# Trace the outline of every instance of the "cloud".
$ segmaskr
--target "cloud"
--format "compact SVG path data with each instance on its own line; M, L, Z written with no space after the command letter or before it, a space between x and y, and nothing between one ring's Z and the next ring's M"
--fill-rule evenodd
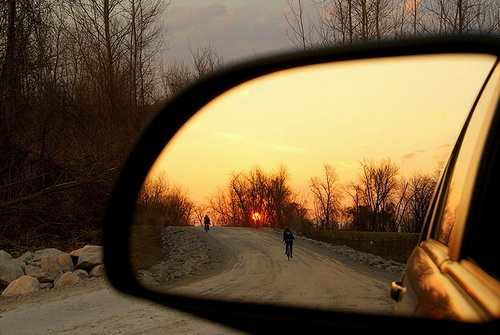
M266 147L266 149L273 149L277 151L289 153L294 154L299 154L305 152L304 148L300 148L281 144L274 143L269 141L263 141L263 140L247 136L236 133L220 131L214 131L214 134L219 137L238 143L242 145L246 145L259 148Z
M434 148L432 153L431 158L436 161L445 161L448 159L451 152L453 148L453 144L447 144L445 145L439 146Z
M273 7L257 3L250 3L231 5L219 0L208 3L200 1L200 5L180 5L170 8L167 12L167 23L170 40L174 43L177 54L189 53L189 47L205 46L211 43L221 57L229 60L242 57L252 57L256 54L266 53L283 49L289 47L285 36L286 22L281 8L277 6Z
M446 112L445 112L441 110L437 110L439 111L435 111L431 114L436 118L441 120L445 120L447 117Z
M413 159L418 155L415 153L410 153L406 154L401 157L401 161L405 162Z
M359 166L359 162L357 161L351 160L347 160L349 161L337 161L337 164L344 167L351 168L358 168Z
M179 6L172 9L168 16L169 18L168 23L170 28L174 32L186 30L187 31L200 32L202 28L213 24L218 21L221 22L225 20L228 16L228 11L226 6L220 1L217 1L203 6L197 5L193 5Z
M408 162L413 160L419 157L420 155L425 153L427 151L423 150L415 150L414 152L408 153L400 157L400 160L403 162Z
M416 160L421 159L423 154L427 154L425 158L429 160L434 162L441 161L446 161L449 157L450 154L453 147L451 144L447 144L439 146L433 148L430 153L425 150L416 150L413 152L405 154L400 157L401 162L408 163Z

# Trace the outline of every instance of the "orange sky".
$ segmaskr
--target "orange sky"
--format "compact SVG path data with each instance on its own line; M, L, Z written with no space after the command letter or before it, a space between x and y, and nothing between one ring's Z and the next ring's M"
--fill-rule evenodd
M344 183L355 179L359 169L359 162L365 159L379 160L389 157L400 167L402 173L408 175L417 171L432 172L436 167L437 161L446 159L465 117L494 61L493 57L481 55L440 56L410 57L372 61L345 62L283 71L248 82L224 94L205 107L188 122L167 146L154 168L153 174L162 173L189 192L190 196L198 203L206 203L206 198L226 186L231 172L248 171L257 165L267 172L281 164L285 165L291 177L291 187L306 196L309 178L322 175L324 163L332 165Z

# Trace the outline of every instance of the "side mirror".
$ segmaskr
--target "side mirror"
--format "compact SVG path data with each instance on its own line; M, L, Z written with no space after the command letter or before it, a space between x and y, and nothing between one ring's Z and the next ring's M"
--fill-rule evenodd
M314 332L338 330L364 330L389 333L409 329L421 331L432 329L482 329L491 325L468 324L450 320L434 321L411 316L392 317L389 306L380 316L374 310L345 308L349 301L334 301L346 288L339 287L329 288L314 278L334 276L337 261L330 261L322 268L308 268L309 260L299 257L299 245L294 248L294 261L288 261L281 248L281 229L292 222L299 232L314 226L314 219L293 221L288 214L278 215L267 207L262 208L263 199L256 197L248 208L224 212L221 204L221 208L211 208L221 216L211 223L242 227L265 228L266 235L260 235L262 245L252 241L250 248L239 240L239 247L225 242L238 236L219 226L204 233L199 222L195 242L183 242L170 230L181 225L192 225L192 216L176 217L165 215L165 207L160 210L143 198L154 195L149 185L164 186L167 182L158 177L165 176L188 190L198 204L224 186L225 178L260 164L267 167L286 166L275 180L284 180L289 171L294 177L317 166L317 173L298 177L304 195L313 176L321 173L322 165L332 159L352 164L367 159L399 158L441 145L452 146L499 54L499 40L480 37L400 41L336 48L328 48L275 56L235 66L202 79L170 101L159 111L138 141L125 164L110 201L104 224L105 262L109 280L118 290L175 308L248 332L259 332L277 328L282 332ZM228 253L234 253L233 258L247 257L246 266L254 259L261 262L246 271L228 273L211 281L218 287L197 286L198 277L176 282L176 268L160 264L167 257L208 257L202 260L218 274L228 269L215 267ZM173 249L178 243L191 246L201 240L207 245L208 254L184 256ZM158 264L168 279L157 277L150 281L139 271ZM242 279L247 282L256 281L255 287L266 286L268 293L255 298L250 288L236 281ZM300 286L303 292L286 299L273 299L276 293L289 289L296 290ZM274 234L277 241L276 251L266 245ZM296 201L288 201L287 206L307 210ZM161 238L168 227L171 239L166 242ZM390 302L391 287L388 279L385 294ZM343 173L351 173L350 178L357 178L352 168L346 168ZM360 284L358 296L369 297ZM305 297L312 289L315 284L313 299ZM436 168L434 162L425 168L431 172ZM282 267L288 267L287 273L278 274ZM416 163L409 171L419 170ZM266 260L275 265L266 268ZM352 275L346 281L357 281ZM262 255L252 254L256 249Z

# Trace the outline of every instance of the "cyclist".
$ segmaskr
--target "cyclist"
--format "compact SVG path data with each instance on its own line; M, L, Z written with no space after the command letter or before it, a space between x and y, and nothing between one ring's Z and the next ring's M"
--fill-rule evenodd
M293 258L292 252L293 250L293 240L295 240L295 239L291 230L287 227L286 227L283 233L283 243L285 243L285 254L287 254L287 251L290 250L290 258Z
M205 215L204 220L204 228L206 232L208 232L210 223L210 217L209 219L208 215Z

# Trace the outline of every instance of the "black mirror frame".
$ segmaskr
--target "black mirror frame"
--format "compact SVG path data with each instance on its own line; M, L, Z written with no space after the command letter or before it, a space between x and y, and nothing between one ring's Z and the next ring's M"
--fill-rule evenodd
M104 261L108 279L115 288L122 292L190 313L249 333L261 333L267 330L276 333L312 333L338 331L354 331L393 333L428 333L458 330L463 331L498 332L498 320L485 324L474 324L446 321L324 311L311 309L220 301L149 292L136 281L129 263L128 255L129 249L128 238L135 201L140 188L150 168L166 144L187 120L211 100L231 88L248 80L277 71L302 66L329 62L397 56L449 53L482 53L500 56L500 39L493 36L450 36L446 37L406 40L400 40L318 49L273 56L233 66L212 74L199 80L168 102L158 112L140 137L124 165L109 202L103 225Z

